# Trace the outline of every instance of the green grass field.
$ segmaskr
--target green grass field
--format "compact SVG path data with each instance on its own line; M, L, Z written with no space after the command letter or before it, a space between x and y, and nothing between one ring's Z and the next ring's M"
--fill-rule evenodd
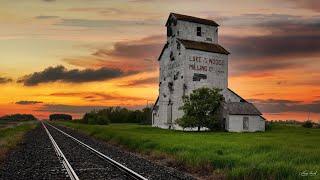
M122 144L131 149L141 152L160 156L164 154L169 157L174 158L175 162L181 164L191 170L201 170L205 169L208 173L229 178L238 178L261 179L269 178L274 179L282 179L286 178L295 179L299 179L303 177L298 174L301 172L318 172L318 175L308 178L320 178L320 129L308 129L295 126L275 125L271 131L256 133L239 133L217 132L181 132L158 129L146 126L127 124L114 124L106 126L100 125L88 125L69 122L58 122L61 124L79 130L97 138Z
M32 129L36 127L36 121L32 121L18 122L15 123L10 121L11 122L5 121L0 121L0 124L3 126L0 126L0 166L1 164L1 163L5 157L6 153L11 149L15 147L18 142L20 142L24 134Z

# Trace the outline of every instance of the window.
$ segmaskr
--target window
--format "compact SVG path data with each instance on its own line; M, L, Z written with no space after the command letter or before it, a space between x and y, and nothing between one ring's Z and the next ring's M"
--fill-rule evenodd
M207 79L207 75L204 74L194 73L193 77L193 81L200 81L202 79Z
M179 72L176 72L174 75L174 80L177 80L179 76Z
M243 130L249 130L249 117L243 117Z
M212 41L212 38L206 38L206 41Z
M175 59L172 51L170 54L170 60L172 61L176 60Z
M201 27L197 27L197 36L201 36Z
M177 42L177 49L180 50L181 46L179 42Z
M187 88L187 85L185 84L183 84L183 96L185 96Z
M168 87L171 92L174 91L173 84L173 82L169 82L168 85Z

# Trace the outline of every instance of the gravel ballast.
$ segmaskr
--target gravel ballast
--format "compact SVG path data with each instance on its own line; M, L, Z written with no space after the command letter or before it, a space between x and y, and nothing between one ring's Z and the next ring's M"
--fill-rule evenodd
M57 157L52 145L46 133L40 125L31 131L26 133L22 142L23 143L18 144L17 148L9 153L6 158L2 167L0 167L0 179L10 180L29 179L60 179L58 180L70 179L67 175L66 171Z
M132 179L123 172L98 156L71 139L60 132L46 124L47 129L48 129L61 150L68 161L77 175L81 180L100 179Z
M66 127L54 125L58 128L71 135L81 141L92 147L116 161L136 172L148 179L160 179L164 180L185 179L196 179L190 175L181 172L169 167L159 165L148 160L135 154L131 153L113 145L111 145L103 141L95 139L84 134Z

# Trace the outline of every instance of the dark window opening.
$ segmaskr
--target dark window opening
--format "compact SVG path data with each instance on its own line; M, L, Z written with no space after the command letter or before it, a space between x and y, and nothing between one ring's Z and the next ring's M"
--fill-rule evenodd
M172 61L176 60L175 59L172 51L170 54L170 60Z
M171 26L167 26L167 35L168 37L172 36L172 30Z
M174 76L174 80L177 80L179 75L179 72L177 72Z
M179 31L177 31L177 36L179 36Z
M206 38L207 41L212 41L212 38Z
M180 50L181 48L181 46L179 42L177 42L177 49Z
M201 27L197 27L197 36L201 36Z
M183 79L183 76L181 76L181 79Z
M183 84L183 96L185 96L187 88L187 85L185 84Z
M168 85L169 90L172 91L174 90L173 86L173 82L169 82Z
M200 81L202 79L207 79L207 75L204 74L194 73L193 77L193 81Z

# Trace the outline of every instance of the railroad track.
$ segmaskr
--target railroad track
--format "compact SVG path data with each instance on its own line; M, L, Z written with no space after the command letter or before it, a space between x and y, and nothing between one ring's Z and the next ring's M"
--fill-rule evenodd
M127 179L146 180L146 178L121 164L95 149L74 137L51 124L42 122L42 125L46 132L54 148L59 159L63 165L67 172L71 180L87 179Z

